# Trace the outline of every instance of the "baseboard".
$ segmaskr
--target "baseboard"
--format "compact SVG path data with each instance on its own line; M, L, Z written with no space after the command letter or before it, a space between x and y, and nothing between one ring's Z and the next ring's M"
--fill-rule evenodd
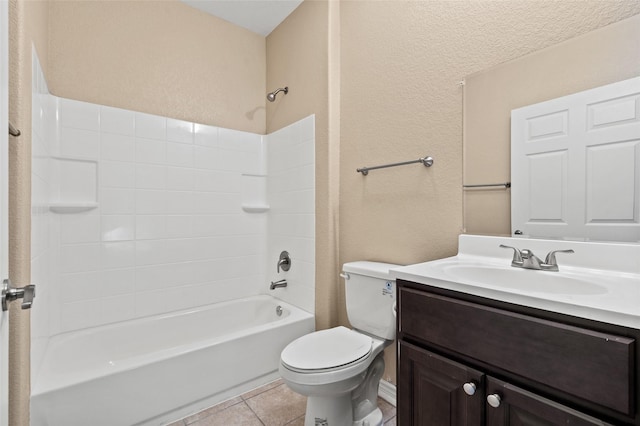
M380 380L379 387L378 395L383 399L394 406L396 406L396 386L391 383L384 380Z

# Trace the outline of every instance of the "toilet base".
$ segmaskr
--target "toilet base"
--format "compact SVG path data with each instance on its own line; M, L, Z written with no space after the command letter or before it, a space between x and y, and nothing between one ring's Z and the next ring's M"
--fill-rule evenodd
M380 409L377 408L364 418L360 420L353 422L353 426L383 426L383 415Z
M320 397L309 397L307 401L307 408L305 418L305 426L383 426L383 416L381 411L378 407L365 417L356 421L352 421L352 406L350 398L342 398Z
M350 393L336 396L337 397L327 396L309 396L307 400L307 405L305 417L305 426L353 426L353 416L352 403Z
M356 421L352 421L352 407L351 402L348 397L346 401L342 398L314 397L310 397L307 402L307 408L305 418L305 426L383 426L383 415L379 407L374 410L365 417Z

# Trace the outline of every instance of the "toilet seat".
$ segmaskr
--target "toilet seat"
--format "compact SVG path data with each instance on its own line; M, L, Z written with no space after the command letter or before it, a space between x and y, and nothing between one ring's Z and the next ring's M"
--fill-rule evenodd
M281 361L284 367L292 371L300 373L316 373L327 372L346 368L364 361L371 355L373 348L373 338L341 326L330 329L319 331L300 337L287 346L281 353Z

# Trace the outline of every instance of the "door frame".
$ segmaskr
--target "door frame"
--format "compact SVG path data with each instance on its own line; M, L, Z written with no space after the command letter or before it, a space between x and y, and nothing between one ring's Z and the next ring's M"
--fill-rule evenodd
M8 180L9 176L8 169L8 144L9 140L8 131L9 120L8 96L9 86L8 82L9 42L8 24L9 20L8 0L0 0L0 282L8 277ZM8 426L8 327L9 317L8 312L0 311L0 426Z

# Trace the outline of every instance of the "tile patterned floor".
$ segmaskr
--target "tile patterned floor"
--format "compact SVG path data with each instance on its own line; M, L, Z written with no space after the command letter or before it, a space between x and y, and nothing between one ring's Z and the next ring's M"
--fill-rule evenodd
M167 426L288 426L303 426L307 398L291 391L280 379L266 385L229 400L173 423ZM385 426L396 426L396 407L378 397L378 402L383 414Z

